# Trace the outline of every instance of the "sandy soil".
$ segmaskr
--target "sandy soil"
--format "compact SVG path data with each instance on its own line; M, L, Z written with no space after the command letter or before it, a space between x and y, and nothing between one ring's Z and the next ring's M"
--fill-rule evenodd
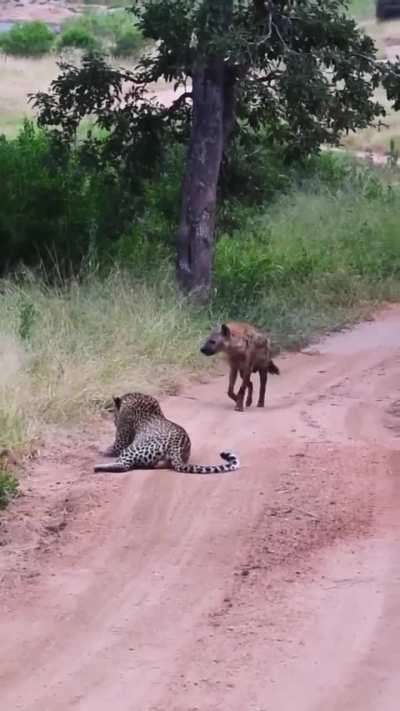
M74 14L75 8L63 0L17 0L0 0L0 21L32 21L37 20L57 24Z
M226 475L190 476L163 470L116 475L94 475L91 469L114 432L108 419L98 433L82 432L79 439L69 434L48 446L24 477L24 495L0 520L0 581L1 585L0 670L1 706L8 711L110 711L320 711L397 711L400 692L398 657L400 649L400 535L398 511L400 500L400 309L389 309L374 321L329 338L306 352L279 358L282 376L270 379L268 408L236 413L225 395L225 377L193 388L182 395L163 401L166 413L186 426L194 442L193 462L215 462L220 448L231 448L241 456L242 469Z

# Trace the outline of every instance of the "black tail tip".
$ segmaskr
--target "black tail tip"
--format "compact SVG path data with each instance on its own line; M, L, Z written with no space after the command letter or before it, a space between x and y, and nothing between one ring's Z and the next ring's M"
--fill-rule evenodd
M280 370L276 364L271 360L268 366L268 372L275 375L280 375Z
M223 460L230 462L233 462L237 460L237 458L233 453L229 452L222 452L221 451L220 456Z
M225 460L229 460L230 459L232 455L228 452L221 452L220 455L221 458Z

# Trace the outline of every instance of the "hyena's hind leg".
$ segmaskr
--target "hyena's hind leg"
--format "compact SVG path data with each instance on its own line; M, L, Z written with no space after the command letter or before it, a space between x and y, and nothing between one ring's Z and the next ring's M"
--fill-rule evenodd
M265 403L265 397L267 382L268 373L267 369L264 368L259 370L260 384L259 398L258 400L257 407L262 408L264 407Z
M253 384L250 378L252 376L249 376L247 386L247 395L245 405L246 407L250 407L252 405L253 389ZM244 371L241 370L240 373L242 380L244 380Z

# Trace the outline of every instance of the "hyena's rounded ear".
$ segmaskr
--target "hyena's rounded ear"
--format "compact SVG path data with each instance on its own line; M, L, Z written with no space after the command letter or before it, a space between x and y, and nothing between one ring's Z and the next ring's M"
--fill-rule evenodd
M228 338L231 334L229 327L225 324L222 324L221 327L221 333L223 337Z
M116 409L119 410L121 406L121 397L113 397L113 402Z

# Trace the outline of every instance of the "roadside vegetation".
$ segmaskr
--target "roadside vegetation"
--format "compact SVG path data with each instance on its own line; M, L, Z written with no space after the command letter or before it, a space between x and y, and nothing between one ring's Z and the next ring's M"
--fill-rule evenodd
M11 142L23 155L22 163L7 164L9 177L14 169L22 182L9 184L15 203L2 193L0 203L1 264L11 260L3 250L16 243L6 236L12 224L27 265L32 259L32 269L18 270L14 276L4 276L0 283L0 447L19 449L43 436L48 426L82 422L107 403L112 394L135 388L158 393L175 393L185 378L216 367L198 353L201 342L212 324L227 317L247 319L267 328L281 348L299 348L321 333L347 324L369 313L380 302L400 299L400 241L397 234L400 203L397 169L378 170L333 154L324 154L283 178L278 162L274 171L261 171L265 162L253 163L253 171L237 160L237 187L246 179L248 187L247 202L239 194L226 200L219 211L215 271L216 292L207 309L198 309L175 290L173 230L179 187L178 158L172 158L167 175L153 180L143 201L136 204L140 214L126 233L109 245L106 234L99 236L95 250L90 231L107 219L107 201L94 184L79 201L79 188L70 177L39 174L37 163L25 174L23 160L31 161L38 148L32 136L31 155L26 143ZM62 253L74 232L81 237L82 256L70 253L68 262L58 262L54 246ZM33 266L42 237L49 240L41 246L42 268Z
M18 480L15 475L12 474L7 471L0 468L0 510L5 508L18 494Z

